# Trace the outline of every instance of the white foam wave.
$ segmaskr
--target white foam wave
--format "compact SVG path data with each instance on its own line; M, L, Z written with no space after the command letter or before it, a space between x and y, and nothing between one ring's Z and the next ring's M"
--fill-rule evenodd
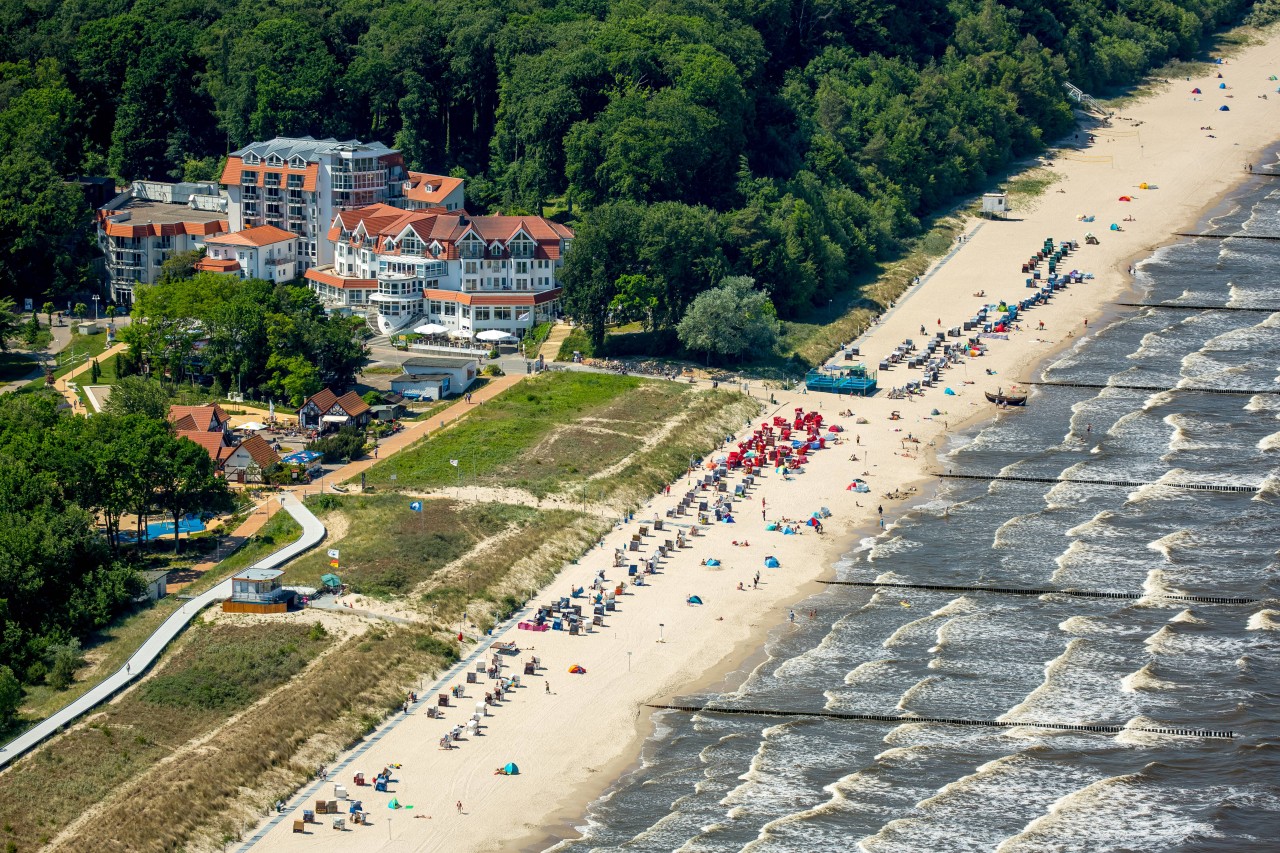
M1184 609L1167 621L1173 623L1199 625L1206 624L1204 620L1195 616L1190 609Z
M1280 630L1280 611L1269 609L1265 609L1251 614L1247 622L1247 630L1255 631L1262 630L1275 631Z
M1177 688L1177 684L1160 678L1153 673L1154 661L1144 666L1135 672L1125 676L1121 680L1121 689L1126 692L1165 690Z

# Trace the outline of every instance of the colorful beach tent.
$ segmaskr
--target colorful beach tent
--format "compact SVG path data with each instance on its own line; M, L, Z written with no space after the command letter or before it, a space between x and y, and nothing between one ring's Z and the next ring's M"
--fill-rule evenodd
M1111 223L1110 228L1110 230L1114 231L1118 231L1121 229L1120 228L1117 223Z
M1124 195L1126 196L1121 196L1118 200L1122 202L1131 202L1132 200L1131 196Z
M1202 94L1201 89L1197 87L1198 88L1193 88L1191 91L1192 94Z
M766 568L779 568L780 564L776 557L769 556L764 559L764 564Z
M1219 107L1219 111L1230 111L1230 110L1229 106L1225 105L1223 105Z
M710 567L717 567L721 565L721 562L717 559L711 558L706 561L706 565Z
M517 765L513 762L509 762L502 768L507 775L518 775L520 771Z
M1220 89L1225 89L1227 88L1225 83L1220 83L1218 87Z
M950 387L944 388L944 395L949 396L956 396L955 392Z
M571 674L586 674L587 670L583 667L579 665L575 664L568 668L568 672Z
M696 595L690 595L687 599L687 603L691 605L702 605L703 603L702 599Z

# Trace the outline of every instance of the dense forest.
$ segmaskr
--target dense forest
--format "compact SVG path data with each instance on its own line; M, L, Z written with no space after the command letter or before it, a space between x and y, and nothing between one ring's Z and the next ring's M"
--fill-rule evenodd
M374 138L401 148L412 167L467 175L470 208L537 213L545 204L575 220L581 236L566 273L569 307L597 333L626 275L625 304L639 305L655 329L672 329L696 294L728 275L749 276L767 291L784 319L820 302L919 228L919 218L1069 127L1073 117L1061 84L1067 79L1092 92L1127 83L1166 58L1194 53L1206 32L1241 15L1248 0L591 0L2 0L0 15L0 281L22 293L66 290L89 275L85 208L56 176L108 174L119 178L211 178L226 150L274 134Z

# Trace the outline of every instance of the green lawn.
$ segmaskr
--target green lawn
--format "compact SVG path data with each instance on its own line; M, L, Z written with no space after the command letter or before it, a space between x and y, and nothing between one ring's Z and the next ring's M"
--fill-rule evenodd
M366 472L369 485L391 487L390 474L397 474L396 488L424 489L470 482L474 475L484 482L518 486L540 494L552 491L563 474L583 474L604 458L620 459L654 422L655 408L674 409L683 387L622 376L580 373L554 373L530 378L472 411L465 420L447 431L424 440L386 460L381 461ZM600 424L601 430L584 430L581 419L597 417L608 420L621 416L630 422ZM614 413L605 409L625 397L631 402L624 413ZM571 435L580 438L586 444L570 445ZM644 394L627 396L643 388Z

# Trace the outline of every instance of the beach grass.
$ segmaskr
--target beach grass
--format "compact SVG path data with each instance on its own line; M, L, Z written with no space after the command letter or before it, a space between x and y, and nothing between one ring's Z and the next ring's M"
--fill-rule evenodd
M434 672L458 655L452 643L421 631L389 625L338 641L313 625L277 622L234 624L218 622L193 628L159 666L155 677L83 726L43 746L0 779L0 843L11 843L22 853L42 846L71 826L60 842L64 849L168 850L218 848L225 841L240 840L270 804L310 779L316 767L369 732L400 701L422 672ZM91 819L72 824L91 807L97 808ZM328 649L320 665L308 665Z
M174 750L295 675L328 644L324 638L312 637L305 626L281 623L246 626L196 624L192 626L142 687L92 717L90 721L41 747L0 779L0 824L18 851L35 850L93 804L103 801L123 783L141 773Z
M471 505L448 499L422 500L423 512L411 511L408 497L392 493L335 497L328 495L310 500L307 505L325 519L328 513L342 513L344 534L326 543L326 548L307 554L288 564L283 583L319 586L321 575L335 571L355 593L381 598L404 595L417 587L442 567L462 557L479 542L512 528L527 524L538 513L534 508L494 503ZM339 568L332 568L327 552L330 547L340 551Z
M465 612L483 631L522 606L533 591L549 582L569 559L575 560L589 549L612 525L605 519L570 510L556 509L539 511L506 534L483 544L425 585L420 604L430 607L433 618L447 622Z

